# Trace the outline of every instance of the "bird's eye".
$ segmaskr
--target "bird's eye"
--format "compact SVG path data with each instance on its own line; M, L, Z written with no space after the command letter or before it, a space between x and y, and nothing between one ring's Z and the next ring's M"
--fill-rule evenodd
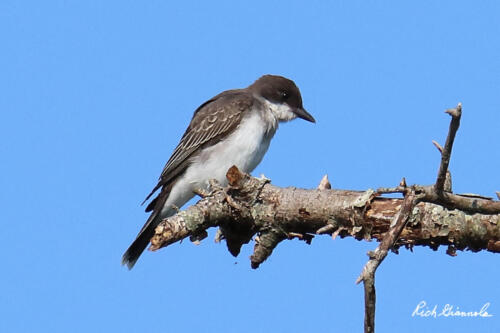
M281 98L284 100L288 99L289 95L286 91L281 91L280 94Z

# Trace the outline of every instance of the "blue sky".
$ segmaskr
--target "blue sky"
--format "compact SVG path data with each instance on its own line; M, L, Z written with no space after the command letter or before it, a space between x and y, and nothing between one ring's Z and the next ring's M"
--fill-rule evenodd
M266 157L253 174L265 174L275 185L314 188L326 172L335 188L362 189L396 185L404 175L409 183L431 184L435 178L440 157L430 140L444 142L450 118L442 112L462 101L464 111L451 162L454 190L491 196L500 189L498 140L500 120L500 3L493 1L419 1L414 3L395 1L306 1L198 2L130 1L2 1L0 5L0 154L1 245L4 265L0 277L0 332L141 332L145 330L171 332L312 332L361 331L363 323L363 289L354 283L374 243L316 237L310 247L296 240L282 243L258 270L251 270L248 259L253 245L246 245L238 258L233 258L222 244L212 243L214 231L199 247L187 241L153 253L146 253L131 272L120 266L120 257L147 217L139 204L149 192L198 105L223 90L246 86L265 73L279 74L292 78L301 89L306 109L316 118L317 124L297 121L281 126ZM455 258L446 255L444 249L415 248L414 253L404 250L387 258L377 273L377 328L379 332L409 331L497 332L500 326L499 259L490 253L459 252ZM447 303L466 311L478 310L489 301L492 318L415 318L410 315L421 300L441 308Z

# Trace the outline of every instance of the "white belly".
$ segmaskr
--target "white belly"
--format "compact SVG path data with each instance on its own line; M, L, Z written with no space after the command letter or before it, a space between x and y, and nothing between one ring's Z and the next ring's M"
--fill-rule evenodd
M262 121L258 112L253 112L249 118L243 120L241 125L226 139L207 149L194 159L182 177L174 186L166 203L162 211L162 216L168 216L174 213L171 208L173 204L179 208L194 196L193 190L198 189L207 189L209 179L215 179L224 186L227 184L226 173L231 166L235 165L242 171L249 173L260 163L264 155L267 151L271 140L275 132L275 127L269 130L262 125Z

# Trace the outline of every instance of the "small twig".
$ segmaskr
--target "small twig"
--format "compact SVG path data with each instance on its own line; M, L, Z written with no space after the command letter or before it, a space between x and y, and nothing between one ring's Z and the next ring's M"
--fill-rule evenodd
M328 176L326 173L321 180L317 188L318 189L320 190L331 189L331 183L329 181Z
M407 185L405 177L404 176L400 182L399 186L405 188L407 187Z
M306 233L288 232L287 235L288 239L291 239L296 238L300 240L304 241L309 245L310 245L314 236Z
M455 136L460 124L461 115L462 111L462 104L458 103L457 107L453 109L449 109L445 111L452 117L450 125L448 134L445 145L441 153L441 161L437 179L435 185L435 189L439 196L444 191L444 187L450 159Z
M298 238L296 239L303 240L304 238L304 234L293 232L289 232L287 235L289 239Z
M445 181L443 186L443 190L446 192L452 192L452 182L451 173L448 169L446 172ZM441 155L442 156L443 151L443 147L437 142L433 140L432 142L436 148L437 148Z
M215 243L219 243L223 240L225 239L224 234L222 232L220 228L218 229L217 229L214 239Z
M411 188L406 194L400 209L398 213L394 217L390 228L375 251L369 251L369 258L356 282L359 284L362 280L364 284L365 302L365 316L364 329L365 333L370 333L374 332L375 305L376 297L374 282L375 280L375 272L387 255L389 250L393 247L401 232L404 228L413 208L417 202L415 193Z
M196 188L192 191L197 195L202 198L208 197L211 193L211 192L201 188Z
M417 193L421 193L423 197L421 201L437 204L445 207L449 209L456 209L472 213L489 214L500 214L500 201L487 200L479 198L469 197L461 195L457 195L452 193L443 192L440 194L436 193L435 186L425 186L413 185L412 188L414 188Z
M339 227L336 231L332 233L331 238L332 236L332 240L335 240L336 238L340 233L341 232L346 229L342 228L344 227Z
M433 145L437 148L440 153L444 152L443 151L443 148L439 143L434 140L432 140Z
M271 254L274 249L278 243L285 239L283 232L279 231L275 229L273 229L262 232L259 237L255 238L255 242L254 251L250 258L251 262L251 268L257 269L261 263L265 261Z
M382 187L377 189L376 191L377 195L384 194L403 193L406 191L406 186L404 186L398 185L400 186L392 187Z
M451 244L447 247L446 254L447 254L453 257L457 256L456 252L456 248Z
M327 225L322 227L316 231L316 234L325 234L332 233L336 228L335 226L331 224L327 224Z

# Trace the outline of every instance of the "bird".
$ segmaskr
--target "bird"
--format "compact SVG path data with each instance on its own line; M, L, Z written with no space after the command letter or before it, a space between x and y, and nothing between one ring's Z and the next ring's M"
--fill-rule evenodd
M223 186L227 185L226 172L234 165L243 172L251 173L262 160L280 123L299 118L315 123L315 118L304 109L301 94L296 84L291 80L282 76L266 74L262 76L246 88L229 90L223 92L203 103L196 109L188 126L180 141L162 171L157 184L147 196L143 204L159 191L157 195L147 206L145 211L151 213L141 230L123 255L122 264L132 269L154 234L154 230L163 219L171 216L197 193L209 189L209 180L214 179Z

